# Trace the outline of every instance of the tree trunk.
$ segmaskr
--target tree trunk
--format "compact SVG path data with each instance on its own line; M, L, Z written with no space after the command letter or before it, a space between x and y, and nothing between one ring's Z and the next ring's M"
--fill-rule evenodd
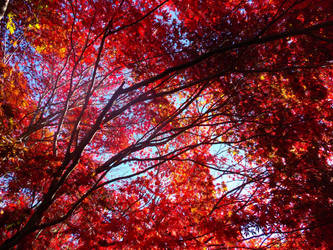
M0 22L2 19L3 18L8 6L9 0L0 0Z

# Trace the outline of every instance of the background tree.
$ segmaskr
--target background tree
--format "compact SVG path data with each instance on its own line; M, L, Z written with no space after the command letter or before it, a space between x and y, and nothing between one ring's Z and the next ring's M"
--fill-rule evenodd
M0 212L2 249L13 247L155 247L164 248L177 247L295 248L299 247L330 248L332 234L332 71L331 5L326 1L283 1L279 0L237 1L80 1L51 1L9 1L5 16L1 21L1 69L2 81L0 90L1 142L1 208Z

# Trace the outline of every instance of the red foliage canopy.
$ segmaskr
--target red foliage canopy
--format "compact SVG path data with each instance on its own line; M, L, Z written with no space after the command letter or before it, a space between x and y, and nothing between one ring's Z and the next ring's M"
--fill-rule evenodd
M17 248L52 248L68 247L77 249L108 248L242 248L331 249L333 236L332 143L333 126L332 41L332 4L326 0L223 0L219 1L203 0L139 0L80 0L12 1L0 1L1 56L0 115L0 249Z

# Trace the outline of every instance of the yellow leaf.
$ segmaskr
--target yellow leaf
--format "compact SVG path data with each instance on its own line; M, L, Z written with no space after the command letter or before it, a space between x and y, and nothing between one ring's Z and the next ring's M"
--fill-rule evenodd
M14 47L18 46L17 45L17 41L14 41L13 46Z
M45 46L37 46L36 49L38 53L42 52L45 48Z
M12 34L13 34L16 28L15 23L13 21L13 16L15 16L11 13L9 13L8 16L8 21L6 27L9 31L11 35Z

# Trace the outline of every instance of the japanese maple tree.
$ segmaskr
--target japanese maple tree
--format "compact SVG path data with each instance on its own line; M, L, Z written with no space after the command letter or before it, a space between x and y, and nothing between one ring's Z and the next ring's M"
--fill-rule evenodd
M65 247L78 249L109 248L210 248L263 249L270 248L299 249L332 249L333 168L332 145L333 126L332 41L332 4L326 0L223 0L219 1L201 0L138 0L58 0L0 1L1 56L0 117L0 249L19 248L46 248L55 249Z

